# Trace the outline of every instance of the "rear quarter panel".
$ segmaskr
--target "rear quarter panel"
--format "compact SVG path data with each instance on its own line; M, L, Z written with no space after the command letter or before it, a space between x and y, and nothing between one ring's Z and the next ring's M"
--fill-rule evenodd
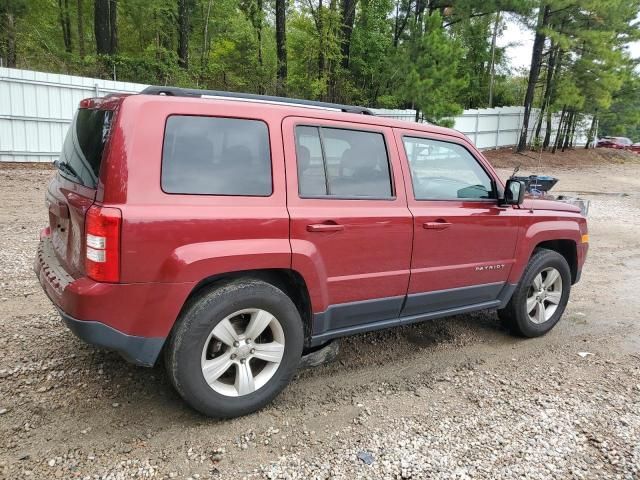
M280 132L281 115L277 112L259 111L256 105L235 105L231 111L224 103L198 99L140 96L127 97L123 102L111 150L113 156L104 176L104 203L120 207L123 213L121 267L121 282L197 282L211 275L227 272L260 268L289 268L291 264L288 215L286 205L282 140ZM170 115L195 115L258 119L268 125L272 165L273 193L268 197L166 194L161 190L161 163L165 122Z

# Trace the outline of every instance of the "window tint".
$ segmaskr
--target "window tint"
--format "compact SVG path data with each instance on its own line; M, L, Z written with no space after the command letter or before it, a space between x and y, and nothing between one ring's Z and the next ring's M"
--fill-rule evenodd
M272 192L271 165L268 132L267 126L261 121L251 120L196 116L172 116L167 119L164 139L162 165L162 189L168 193L252 196L269 196Z
M73 181L92 188L96 187L99 174L103 151L110 131L113 112L108 110L86 109L79 109L76 114L66 135L59 161L61 174Z
M327 196L357 198L367 197L378 198L392 198L391 178L388 157L383 135L378 133L333 128L301 126L296 128L296 146L298 167L299 189L301 196Z
M491 179L473 156L462 146L452 143L409 137L403 137L404 145L407 157L409 161L415 198L419 200L431 199L438 200L463 199L486 199L495 197L493 190Z
M319 132L317 127L310 127L302 126L296 128L296 150L298 174L299 193L302 195L311 196L326 195L326 178Z

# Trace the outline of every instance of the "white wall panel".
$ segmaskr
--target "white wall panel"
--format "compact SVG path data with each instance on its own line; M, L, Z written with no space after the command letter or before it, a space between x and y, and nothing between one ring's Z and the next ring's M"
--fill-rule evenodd
M120 92L137 93L147 85L24 70L0 68L0 161L33 162L49 162L56 159L61 148L67 129L80 101L85 98ZM465 110L463 114L454 118L454 128L462 132L481 149L491 149L517 144L522 124L523 107L497 107L499 108ZM372 109L376 114L385 117L414 122L415 110ZM577 143L584 144L590 121L587 117L578 128ZM536 125L537 111L533 111L528 135L533 134ZM554 114L552 126L552 139L558 126L559 116ZM546 130L543 122L542 136Z
M56 159L61 148L67 129L80 101L85 98L119 92L136 93L143 89L146 85L32 71L4 68L0 68L0 161L50 162Z

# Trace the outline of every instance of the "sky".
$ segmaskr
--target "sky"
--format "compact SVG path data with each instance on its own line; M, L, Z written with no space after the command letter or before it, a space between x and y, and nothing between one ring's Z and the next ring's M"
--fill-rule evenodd
M513 16L509 16L506 23L506 28L501 37L497 39L498 46L503 47L507 46L506 54L510 61L512 68L517 69L523 67L527 69L530 67L532 49L534 36L534 32L526 27L523 23L519 21ZM640 58L640 42L634 42L628 48L633 58Z

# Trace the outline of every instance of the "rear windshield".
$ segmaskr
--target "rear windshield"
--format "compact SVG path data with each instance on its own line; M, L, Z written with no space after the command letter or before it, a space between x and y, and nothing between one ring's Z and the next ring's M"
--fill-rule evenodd
M113 112L109 110L85 109L79 109L75 115L64 142L58 165L61 174L71 180L91 188L96 188L105 144L110 130Z

